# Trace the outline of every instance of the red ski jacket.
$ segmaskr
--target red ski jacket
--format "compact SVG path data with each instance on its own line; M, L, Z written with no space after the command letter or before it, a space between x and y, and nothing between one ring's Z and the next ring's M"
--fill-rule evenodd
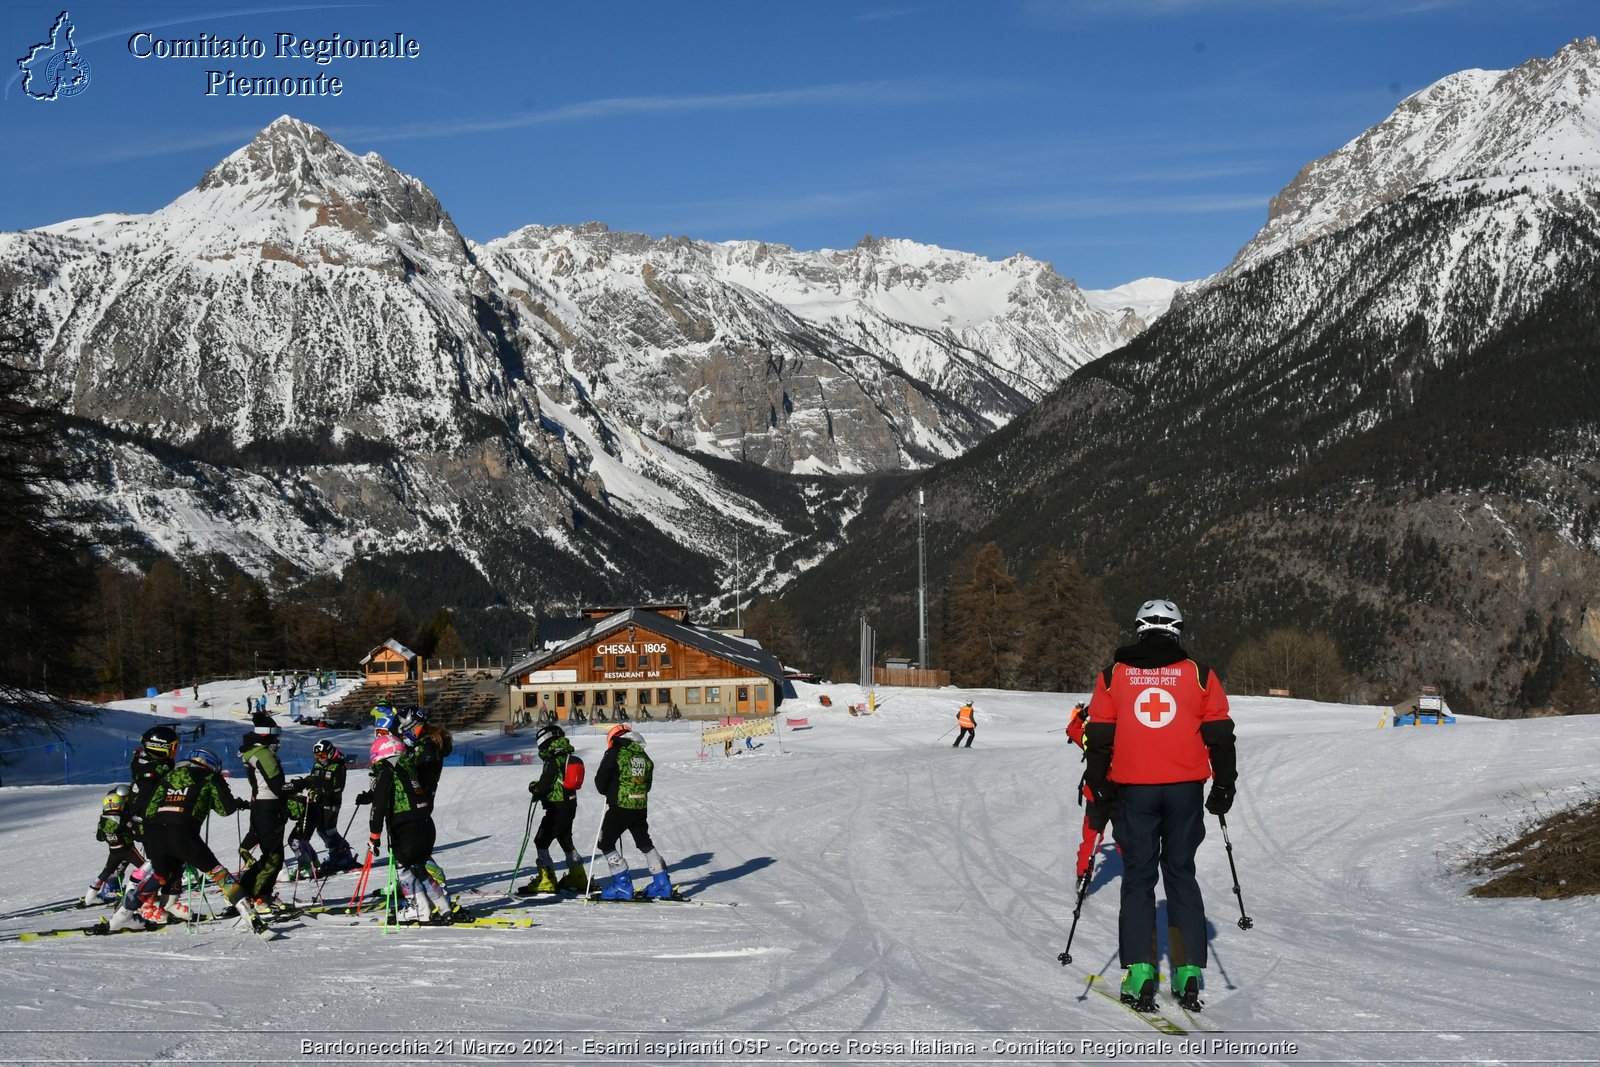
M1111 750L1107 779L1116 784L1159 784L1205 780L1212 777L1212 750L1225 740L1231 757L1232 731L1227 695L1214 672L1189 659L1175 641L1156 638L1118 651L1116 663L1099 674L1089 708L1090 784L1096 779L1094 749Z

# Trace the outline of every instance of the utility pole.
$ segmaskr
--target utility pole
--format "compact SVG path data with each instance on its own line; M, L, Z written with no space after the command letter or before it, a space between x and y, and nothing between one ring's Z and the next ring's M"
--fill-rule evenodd
M927 640L925 541L925 491L919 487L918 518L918 666L922 671L928 669Z

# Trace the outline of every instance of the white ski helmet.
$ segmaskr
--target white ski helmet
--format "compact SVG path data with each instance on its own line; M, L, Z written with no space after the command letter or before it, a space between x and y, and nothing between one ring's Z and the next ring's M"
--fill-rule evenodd
M1173 601L1162 599L1153 599L1145 602L1139 609L1135 617L1135 633L1142 635L1148 631L1155 630L1166 632L1175 638L1179 636L1183 627L1183 616L1181 611Z

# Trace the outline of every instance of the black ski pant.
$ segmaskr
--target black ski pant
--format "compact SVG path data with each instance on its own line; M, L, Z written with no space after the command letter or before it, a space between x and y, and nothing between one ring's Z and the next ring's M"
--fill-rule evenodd
M183 889L183 871L185 865L193 866L203 874L209 875L221 866L218 860L201 835L199 825L191 818L179 815L173 817L171 821L163 821L160 817L146 824L144 840L152 870L152 874L165 892L178 893Z
M959 747L963 738L966 737L966 747L971 747L975 734L975 728L971 727L961 727L958 732L956 739L951 747Z
M641 853L649 853L653 848L648 825L648 810L643 808L637 809L627 809L609 806L602 820L597 849L602 855L612 852L624 832L629 832Z
M391 818L388 825L389 845L394 864L399 868L413 868L419 876L426 877L425 866L431 855L435 843L436 831L431 815L399 819Z
M1156 964L1155 889L1158 873L1166 894L1172 966L1207 966L1207 929L1201 892L1195 874L1195 855L1205 835L1202 781L1165 784L1119 785L1112 832L1123 859L1119 929L1119 953L1123 968L1138 963Z
M534 839L535 848L540 852L546 851L552 842L558 842L567 855L575 854L576 850L572 836L577 804L575 797L557 804L546 804L543 816Z
M341 806L337 804L318 804L311 807L307 816L307 841L313 831L320 836L325 846L330 852L350 851L350 846L340 831L338 822Z
M250 829L245 841L253 842L260 851L259 857L245 870L240 880L249 896L256 899L267 898L273 895L278 874L283 865L285 833L287 822L286 804L279 800L256 800L250 804Z
M97 879L97 883L103 883L126 867L141 867L146 860L132 843L109 848L108 858Z

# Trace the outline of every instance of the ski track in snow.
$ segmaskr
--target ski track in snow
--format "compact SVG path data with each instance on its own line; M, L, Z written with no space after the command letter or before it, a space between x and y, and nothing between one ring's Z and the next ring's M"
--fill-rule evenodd
M610 905L544 898L506 900L534 767L447 768L438 800L438 859L465 900L535 920L532 929L384 930L330 915L290 921L270 946L230 922L99 940L14 941L21 931L87 923L89 911L0 919L2 1061L298 1061L300 1039L493 1037L515 1031L651 1031L703 1039L749 1032L963 1038L1158 1040L1139 1019L1087 991L1088 973L1116 974L1117 857L1105 846L1073 945L1074 966L1059 965L1074 905L1071 865L1083 814L1074 799L1082 764L1059 731L1075 695L974 691L980 731L971 751L948 746L959 691L889 690L877 716L852 718L841 709L863 697L855 686L804 687L779 713L810 715L813 730L789 731L736 758L700 757L695 724L643 724L658 769L650 818L655 839L687 894L738 907ZM1596 1062L1591 1013L1596 901L1476 901L1457 863L1489 834L1515 825L1535 798L1548 808L1576 798L1600 748L1600 719L1461 722L1449 728L1377 729L1378 709L1275 699L1237 699L1242 789L1229 825L1252 931L1241 932L1220 832L1212 819L1198 865L1212 929L1204 1022L1240 1041L1298 1041L1298 1055L1170 1054L1159 1062ZM92 833L103 787L30 785L0 789L0 916L81 892L105 855ZM204 743L223 750L243 728L225 710L252 691L247 682L203 687L219 722ZM603 806L591 788L581 796L575 841L588 854ZM104 725L80 731L80 760L122 743ZM212 819L208 836L223 862L232 860L236 821ZM481 733L459 739L492 751L526 751L532 740ZM601 756L601 731L574 729L575 743L593 767ZM134 700L107 722L136 727L149 702ZM300 753L319 732L289 725L285 751ZM349 895L354 873L330 881L329 899ZM355 753L366 735L337 733L340 746ZM1063 1057L1010 1055L1005 1062L1062 1062ZM626 841L637 883L644 866ZM44 770L7 768L9 780Z

